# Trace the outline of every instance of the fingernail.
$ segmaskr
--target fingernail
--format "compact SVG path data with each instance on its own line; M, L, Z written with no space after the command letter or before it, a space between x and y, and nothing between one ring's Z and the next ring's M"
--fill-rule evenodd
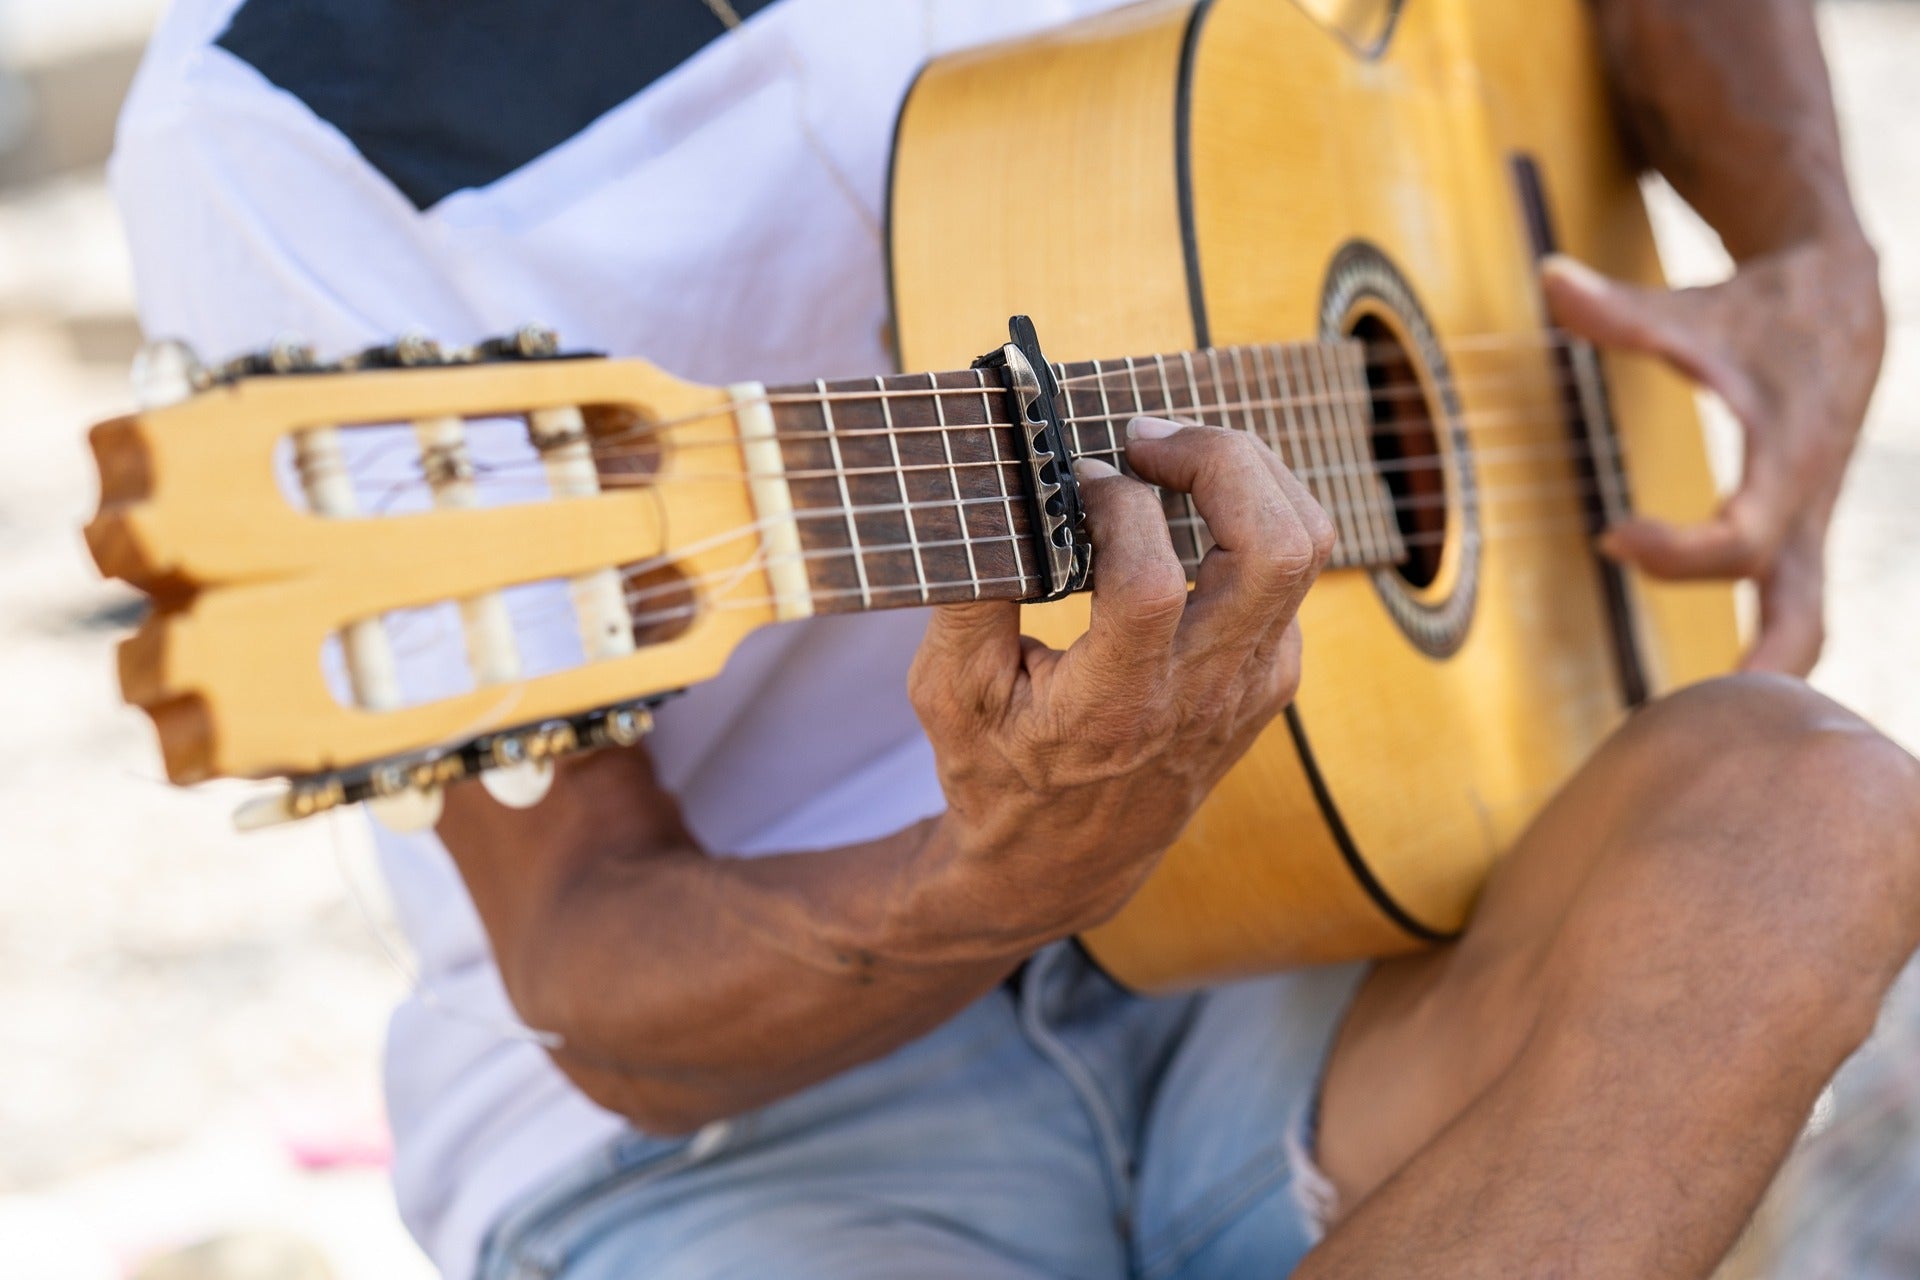
M1086 457L1080 457L1073 460L1072 468L1077 478L1089 480L1110 478L1119 474L1118 469L1101 459Z
M1132 418L1128 423L1127 434L1130 439L1161 439L1172 435L1183 429L1179 424L1160 418L1141 416Z

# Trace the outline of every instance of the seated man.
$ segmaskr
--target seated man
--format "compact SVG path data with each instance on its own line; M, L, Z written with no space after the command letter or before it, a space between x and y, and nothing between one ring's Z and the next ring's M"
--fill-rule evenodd
M1328 522L1278 461L1241 434L1139 419L1126 447L1138 475L1192 492L1230 554L1189 600L1156 505L1137 481L1089 464L1085 492L1103 564L1092 632L1066 656L1022 645L1010 604L818 619L759 635L720 678L668 706L648 747L570 762L541 806L510 813L469 787L451 796L438 836L379 837L424 985L393 1021L388 1078L403 1214L447 1276L922 1278L1704 1276L1731 1244L1832 1071L1867 1032L1885 987L1920 938L1920 767L1797 679L1819 652L1823 538L1884 340L1873 255L1853 214L1808 0L1593 0L1625 122L1645 154L1722 234L1740 270L1711 290L1644 292L1566 269L1548 281L1561 322L1604 343L1662 354L1724 397L1749 428L1747 478L1717 518L1697 527L1620 526L1608 549L1661 575L1755 578L1764 606L1751 672L1677 693L1635 715L1518 840L1458 944L1390 963L1289 974L1174 999L1123 994L1066 939L1117 910L1220 775L1293 694L1302 649L1293 614L1327 550ZM291 328L337 351L419 327L458 343L543 318L579 346L640 355L709 383L886 369L879 208L893 108L927 54L1112 7L1108 0L593 0L424 6L397 0L176 0L127 107L115 169L149 329L225 353Z

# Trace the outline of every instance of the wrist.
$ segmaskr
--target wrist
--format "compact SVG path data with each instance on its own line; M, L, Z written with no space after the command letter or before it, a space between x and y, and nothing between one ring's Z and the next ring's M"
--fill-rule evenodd
M963 821L948 812L921 824L915 848L903 867L890 929L896 951L933 964L1016 964L1045 945L1078 931L1077 917L1052 894L1041 893L1010 872L1010 861L983 852Z

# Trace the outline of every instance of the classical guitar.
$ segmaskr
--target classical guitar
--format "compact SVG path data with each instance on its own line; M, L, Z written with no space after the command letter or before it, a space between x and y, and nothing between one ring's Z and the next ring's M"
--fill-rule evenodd
M455 352L413 339L329 365L284 346L208 371L176 351L148 367L146 409L94 429L103 503L87 534L100 569L151 594L155 610L120 652L124 695L153 716L171 779L287 779L242 816L261 824L366 799L392 822L431 822L441 787L475 774L508 801L534 802L555 755L640 738L655 699L717 674L745 635L778 619L989 598L1026 601L1030 632L1065 645L1086 625L1085 582L1099 561L1077 518L1076 457L1117 457L1129 415L1158 413L1257 433L1303 477L1338 525L1336 558L1304 606L1308 672L1297 702L1230 774L1131 905L1084 941L1121 981L1154 990L1304 962L1405 951L1456 932L1492 863L1555 788L1643 698L1730 666L1738 643L1728 588L1645 583L1595 556L1592 533L1629 509L1697 519L1715 502L1690 390L1662 368L1600 355L1547 327L1535 266L1558 247L1620 277L1659 279L1644 208L1615 134L1582 0L1499 6L1432 0L1163 0L927 66L900 113L890 197L891 280L902 369L935 371L774 387L689 385L640 362L569 355L538 331ZM409 702L394 674L394 623L424 608L456 609L468 656L465 691ZM561 671L523 671L502 591L565 581L580 634L579 660ZM478 505L468 428L504 416L523 423L527 474L546 478L536 500ZM375 432L416 500L389 504L354 468L367 454ZM1211 541L1185 497L1165 496L1178 553L1196 566Z

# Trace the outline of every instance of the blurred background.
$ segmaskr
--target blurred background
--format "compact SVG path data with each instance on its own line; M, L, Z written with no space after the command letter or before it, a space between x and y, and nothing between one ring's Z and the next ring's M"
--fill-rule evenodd
M162 0L0 0L0 706L8 725L0 734L0 1274L42 1280L408 1280L430 1274L393 1214L377 1063L387 1010L409 981L366 841L354 817L241 839L228 824L236 790L173 791L163 783L147 723L116 701L111 646L138 611L129 595L94 578L78 533L95 497L82 437L86 424L128 407L126 368L139 340L121 235L101 178L117 110ZM1815 682L1920 751L1920 212L1920 5L1906 0L1824 0L1821 15L1861 202L1881 253L1894 324L1887 369L1840 511L1832 553L1831 641ZM1920 1277L1920 992L1911 980L1890 1006L1876 1041L1846 1070L1728 1274L1736 1276ZM1717 240L1661 191L1658 228L1675 279L1708 282L1726 270Z

